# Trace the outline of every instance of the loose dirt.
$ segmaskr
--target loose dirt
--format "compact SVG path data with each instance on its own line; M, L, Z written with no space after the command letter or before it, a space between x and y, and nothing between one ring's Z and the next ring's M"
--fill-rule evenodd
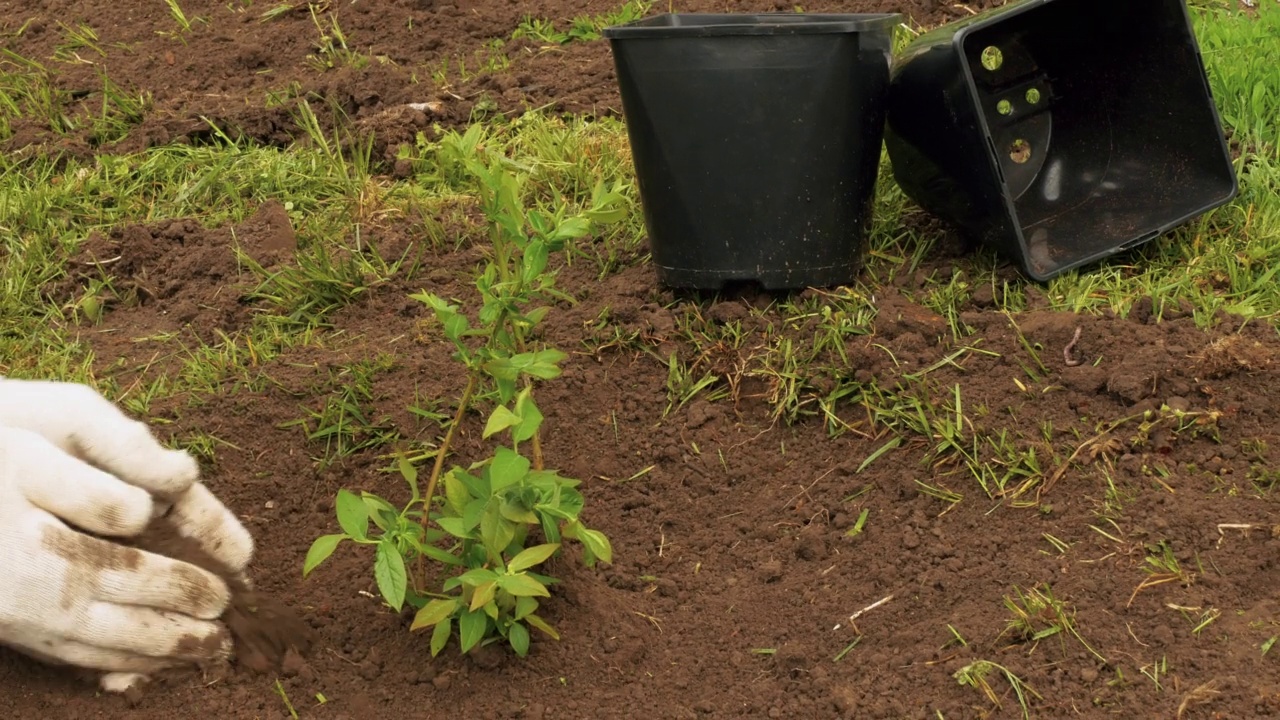
M302 658L311 648L314 633L290 607L276 599L252 589L243 577L231 570L206 551L194 540L181 534L168 517L156 518L142 535L130 539L128 545L193 564L222 578L231 590L232 600L221 618L233 638L233 663L256 673L277 673L281 671L288 655L292 652ZM140 693L131 699L138 702Z
M959 271L946 244L928 266L878 295L875 326L825 351L832 374L798 377L807 411L835 384L922 392L939 423L955 412L955 386L961 389L964 421L953 441L1005 437L1009 461L983 471L1016 487L1034 468L1051 480L1019 497L990 500L957 452L924 460L947 437L915 437L893 447L854 395L828 420L814 413L793 425L774 421L769 401L787 378L746 371L781 340L811 345L815 326L785 323L771 297L682 298L657 288L650 267L628 267L601 279L580 263L563 269L559 286L580 300L549 315L547 338L573 353L563 376L542 389L548 465L584 481L585 520L613 539L615 562L597 570L582 569L572 553L547 570L564 581L543 607L564 639L535 638L528 660L497 652L461 658L454 645L433 660L425 635L408 633L409 619L378 602L370 555L347 544L304 582L301 561L314 537L336 531L331 499L340 486L405 499L388 459L370 451L322 470L296 421L342 386L341 367L381 355L367 414L406 437L434 441L438 426L407 409L420 398L439 398L445 414L461 384L448 347L422 332L428 315L405 295L425 287L461 298L478 253L465 246L375 289L335 316L323 342L294 348L254 366L261 383L228 383L210 396L156 400L149 409L163 433L217 438L205 480L256 535L253 588L305 623L314 639L306 653L278 651L289 643L267 642L267 674L241 664L212 679L196 672L167 677L136 701L102 695L76 675L0 652L0 705L10 717L166 719L192 713L231 718L436 718L917 718L1018 717L1017 703L998 670L986 676L1001 708L954 676L987 660L1008 668L1036 692L1037 717L1265 717L1280 713L1279 649L1263 650L1279 634L1280 536L1273 493L1280 436L1280 342L1272 329L1226 316L1200 331L1186 309L1143 303L1127 317L1080 317L1041 309L1011 316L994 309L994 289L978 286L956 320L976 330L959 341L920 298L924 277ZM262 4L184 1L187 16L208 17L182 42L155 34L172 26L163 3L0 2L0 25L14 51L47 60L61 41L60 24L92 23L107 55L78 48L124 86L151 90L155 107L114 149L28 127L13 134L7 148L86 154L208 138L209 121L271 143L292 137L291 102L266 107L269 92L331 100L379 134L383 155L418 130L464 122L483 105L490 113L546 104L565 112L617 113L608 47L597 41L547 49L509 38L525 13L558 21L610 9L612 2L333 2L350 47L392 61L321 73L306 61L319 35L305 6L262 24ZM193 219L114 229L90 241L75 259L84 270L109 259L122 297L80 335L94 349L98 372L127 389L180 369L181 359L149 339L170 331L203 337L244 327L252 310L227 229L207 229ZM1069 608L1082 641L1065 632L1032 640L1008 628L1015 591L1047 586ZM718 373L727 398L668 407L667 368L639 345ZM806 3L806 10L904 11L923 24L963 16L982 3ZM495 38L511 67L445 85L423 70L447 58L473 58ZM288 263L291 233L269 206L233 237ZM742 332L740 349L693 347L682 331L691 316ZM96 93L94 67L57 64L62 87ZM459 439L457 463L479 458L482 417L475 415ZM676 9L787 10L789 2L697 3ZM85 270L52 292L64 303L84 290L93 274ZM1183 574L1168 577L1147 558L1173 557ZM404 109L409 102L439 103L439 110Z

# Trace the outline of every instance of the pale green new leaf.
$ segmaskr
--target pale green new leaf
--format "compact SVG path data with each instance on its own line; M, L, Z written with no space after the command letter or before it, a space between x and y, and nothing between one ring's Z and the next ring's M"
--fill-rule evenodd
M363 499L359 496L345 489L339 489L335 501L335 509L339 525L346 534L355 539L360 540L366 539L368 534L368 508Z
M527 548L519 553L508 562L507 569L509 573L517 573L538 565L552 557L560 547L560 543L548 543Z
M307 577L309 573L331 556L341 542L349 537L344 534L331 534L318 537L312 544L304 560L303 571L303 578Z
M433 599L416 613L410 628L413 631L436 625L451 617L458 607L458 601L453 599Z
M465 484L451 471L444 476L445 498L450 510L459 515L463 514L467 504L473 498Z
M529 614L522 619L526 622L554 639L559 640L560 636L555 629L536 614Z
M437 624L433 630L431 642L431 652L433 657L437 656L443 650L447 643L452 631L452 618L446 618L445 620Z
M508 447L499 447L495 452L489 474L491 492L495 493L504 488L519 482L528 474L531 463L528 459Z
M522 418L514 413L505 406L500 405L493 412L487 420L483 433L483 437L487 438L495 434L522 424Z
M407 588L407 575L403 558L391 540L385 540L378 543L375 558L375 578L377 586L386 601L397 611L402 610Z
M526 574L504 575L499 577L498 584L503 590L516 597L549 597L550 593L542 583Z
M501 516L501 503L497 498L493 498L485 510L480 522L481 538L485 547L494 558L500 557L502 553L515 535L514 524Z
M578 529L577 538L586 548L589 552L588 557L584 559L588 566L592 566L597 558L607 563L612 563L612 549L610 541L602 532L582 527Z
M452 517L447 518L441 518L437 520L438 525L447 532L455 537L462 539L474 539L473 534L468 531L462 518Z
M520 419L512 434L514 440L518 442L524 442L533 437L540 427L544 418L527 387L517 398L516 411Z
M475 611L482 608L493 600L497 589L497 581L489 581L476 586L469 609L471 611Z

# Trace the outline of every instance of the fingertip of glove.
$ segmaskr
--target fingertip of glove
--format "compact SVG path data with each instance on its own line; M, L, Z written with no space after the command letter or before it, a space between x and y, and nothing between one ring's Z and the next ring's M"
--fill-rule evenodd
M171 514L176 526L182 534L195 540L233 573L243 573L251 561L255 550L255 544L252 535L227 507L220 502L204 484L197 483L174 504Z
M126 672L109 672L102 675L99 680L100 687L105 691L110 693L123 694L139 691L148 681L148 677L142 674Z

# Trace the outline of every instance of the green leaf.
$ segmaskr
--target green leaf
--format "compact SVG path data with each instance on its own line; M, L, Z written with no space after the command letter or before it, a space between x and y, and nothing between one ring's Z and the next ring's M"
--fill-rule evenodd
M532 524L540 521L536 514L524 507L507 499L503 499L500 505L502 517L515 523L519 523Z
M491 492L495 493L504 488L519 482L528 474L531 464L528 459L508 447L499 447L496 451L491 465L489 475Z
M470 495L476 498L486 498L490 494L489 485L481 478L460 469L456 469L450 472L464 484Z
M567 354L555 348L549 348L538 351L534 354L535 362L557 366L568 358Z
M514 537L515 531L513 524L501 516L500 507L500 502L494 499L485 510L480 523L481 539L492 557L499 558L504 550Z
M361 540L367 539L369 518L367 505L361 497L345 489L340 489L337 494L335 502L336 513L339 525L346 534L354 539Z
M367 516L380 529L385 532L397 525L400 514L398 510L385 500L371 493L363 492L361 498L366 507Z
M495 380L495 385L498 391L499 397L501 402L509 402L515 394L516 390L516 380L513 378L500 378Z
M479 527L483 513L490 502L490 498L485 497L483 498L475 498L470 501L464 509L462 518L467 530L474 533L475 529Z
M473 534L468 531L462 518L451 517L437 519L438 525L447 532L455 537L462 539L475 539Z
M519 422L513 431L512 436L516 442L523 442L532 438L542 424L544 418L535 402L528 387L518 395L516 406L516 412L519 418Z
M418 549L422 554L444 564L455 566L460 566L464 565L463 561L453 554L432 545L423 545Z
M576 216L564 219L552 234L552 239L561 241L583 237L589 233L590 229L590 222L586 217Z
M508 639L511 646L519 657L526 657L530 642L530 636L526 627L522 624L518 622L513 622L508 631Z
M394 544L392 540L384 540L378 544L375 556L375 577L376 583L382 595L392 607L398 611L402 610L407 589L407 574L403 558Z
M523 618L525 622L541 631L554 639L559 640L560 636L555 629L541 618L535 614L529 614Z
M519 371L515 363L515 358L494 358L484 363L482 367L484 371L493 377L497 380L506 380L513 381L518 377Z
M476 588L481 584L487 582L496 581L500 576L492 570L485 568L475 568L462 574L458 577L462 582Z
M580 485L581 481L560 476L555 470L533 470L529 475L529 482L542 490L549 492L559 492L566 489L572 489Z
M578 539L589 552L589 557L584 559L588 566L594 565L594 559L597 558L607 563L612 563L612 549L610 541L602 532L583 527L578 530Z
M475 611L482 608L493 600L497 589L497 581L489 581L476 586L470 606L470 611Z
M538 565L552 557L560 547L560 543L548 543L531 547L524 550L511 559L507 565L508 573L516 573Z
M536 610L538 606L538 602L534 597L528 596L520 596L516 597L515 610L513 618L518 621Z
M466 486L457 476L453 470L445 475L444 479L446 502L449 508L457 515L462 515L467 504L471 499L471 494Z
M483 432L483 437L486 438L510 428L521 424L522 418L514 413L505 406L499 405L489 417Z
M543 320L550 310L550 306L541 306L531 310L524 314L524 319L528 326L536 326Z
M532 353L521 353L504 360L494 360L485 364L485 370L497 379L513 381L521 373L542 379L549 379L557 377L562 373L557 365L568 357L565 353L554 349L548 349Z
M344 534L331 534L318 537L312 544L304 560L303 571L303 578L307 577L309 573L331 556L341 542L349 537Z
M436 625L432 633L431 646L431 652L433 657L437 656L446 646L452 631L452 618L446 618L445 620Z
M456 599L433 599L417 612L410 628L413 631L436 625L450 618L460 605Z
M435 294L428 293L414 294L410 297L427 304L432 308L436 317L441 324L446 337L452 341L456 342L469 330L469 322L465 316L458 312L458 307L447 302Z
M399 470L401 474L411 489L411 497L410 504L417 502L420 498L420 494L418 484L418 475L416 467L410 462L406 456L401 455L398 462Z
M526 284L532 284L545 271L549 257L549 248L545 243L536 241L529 244L523 255L523 279Z
M459 620L459 626L461 645L461 650L464 654L468 652L483 639L489 620L485 613L473 611L464 611Z
M560 495L560 501L558 505L559 509L567 513L573 518L577 518L581 512L584 506L584 498L581 492L572 487L562 487Z
M548 513L540 513L541 517L541 523L545 539L553 543L558 543L562 540L558 522L554 516Z
M498 585L504 590L515 597L549 597L550 593L543 584L526 574L501 575L498 580Z
M527 213L526 219L535 232L539 234L546 234L551 228L549 224L549 219L547 215L541 211L537 210L532 210Z

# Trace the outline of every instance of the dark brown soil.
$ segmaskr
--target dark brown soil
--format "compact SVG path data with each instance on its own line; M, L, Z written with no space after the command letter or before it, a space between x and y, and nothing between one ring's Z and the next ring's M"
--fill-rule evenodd
M1280 535L1274 491L1280 432L1280 342L1273 328L1224 316L1202 331L1184 309L1141 301L1128 316L1083 317L1050 311L1034 291L1029 311L1009 316L996 308L993 288L976 287L957 320L975 333L959 340L920 299L928 275L958 272L955 247L943 245L924 269L877 293L878 319L818 355L820 371L769 374L769 351L785 339L801 350L813 345L817 319L788 323L771 297L684 298L657 288L651 267L627 267L601 279L581 262L562 270L559 286L580 300L551 312L546 338L573 353L563 376L541 388L548 464L584 482L585 520L614 541L613 565L586 571L572 552L547 570L564 581L543 607L563 640L535 639L527 660L499 651L461 658L454 645L433 660L425 637L376 599L371 555L347 545L305 581L301 561L315 536L336 531L332 499L340 486L406 499L383 447L321 470L297 421L343 385L342 367L382 356L365 414L410 440L434 443L440 428L407 408L433 398L447 415L462 380L447 347L421 331L428 315L405 295L423 288L469 300L465 277L480 257L474 247L444 252L336 313L316 341L255 362L250 380L229 379L211 395L155 400L148 409L163 434L217 438L205 478L257 538L253 588L302 618L315 635L309 653L285 653L278 673L236 667L216 678L182 673L152 685L137 703L102 695L76 675L0 652L0 708L11 717L248 718L425 718L951 718L1020 716L1008 683L996 673L988 677L1001 709L953 675L980 659L1001 664L1028 683L1035 717L1268 717L1280 712L1277 650L1262 647L1280 633ZM524 13L558 20L610 8L612 2L333 2L351 46L398 64L321 73L305 63L316 31L305 9L259 24L263 4L183 1L188 16L209 16L183 43L155 34L172 26L163 2L0 2L0 25L12 50L48 60L64 23L89 22L98 30L113 79L154 93L155 107L120 147L208 139L201 115L266 142L287 143L294 127L286 109L265 109L265 94L295 81L377 131L385 149L432 123L464 123L485 92L505 111L549 103L564 112L617 112L608 46L578 42L546 52L516 40L502 44L510 69L441 87L422 69L447 57L472 57L486 39L508 37ZM182 220L114 229L91 240L74 259L73 277L49 294L66 303L108 259L118 296L80 336L94 350L96 373L129 392L182 370L185 357L154 339L173 332L188 346L248 327L255 305L245 299L253 279L234 262L232 231ZM986 466L989 482L1034 465L1046 480L1022 496L990 499L957 453L929 454L946 438L915 435L872 460L894 436L870 410L871 380L886 392L911 387L942 420L953 414L957 385L964 401L958 444L1003 437L1024 463ZM1041 585L1068 604L1084 644L1066 632L1033 642L1010 630L1006 598ZM645 349L719 375L729 397L668 408L667 367ZM293 232L268 205L233 237L263 262L288 262ZM902 1L805 4L806 10L898 10L925 24L968 14L962 4ZM87 136L53 137L46 128L18 129L8 147L95 153ZM792 425L774 419L771 400L794 379L808 414ZM1157 585L1143 567L1164 542L1186 575ZM688 342L690 320L741 330L742 342ZM481 416L475 414L457 443L459 464L481 457ZM94 89L93 67L56 64L65 89ZM845 432L832 433L816 402L838 386L851 390L834 411ZM785 10L790 2L680 3L678 9ZM407 102L440 102L439 111L405 110ZM820 294L781 299L821 307ZM1062 351L1080 333L1069 366Z

